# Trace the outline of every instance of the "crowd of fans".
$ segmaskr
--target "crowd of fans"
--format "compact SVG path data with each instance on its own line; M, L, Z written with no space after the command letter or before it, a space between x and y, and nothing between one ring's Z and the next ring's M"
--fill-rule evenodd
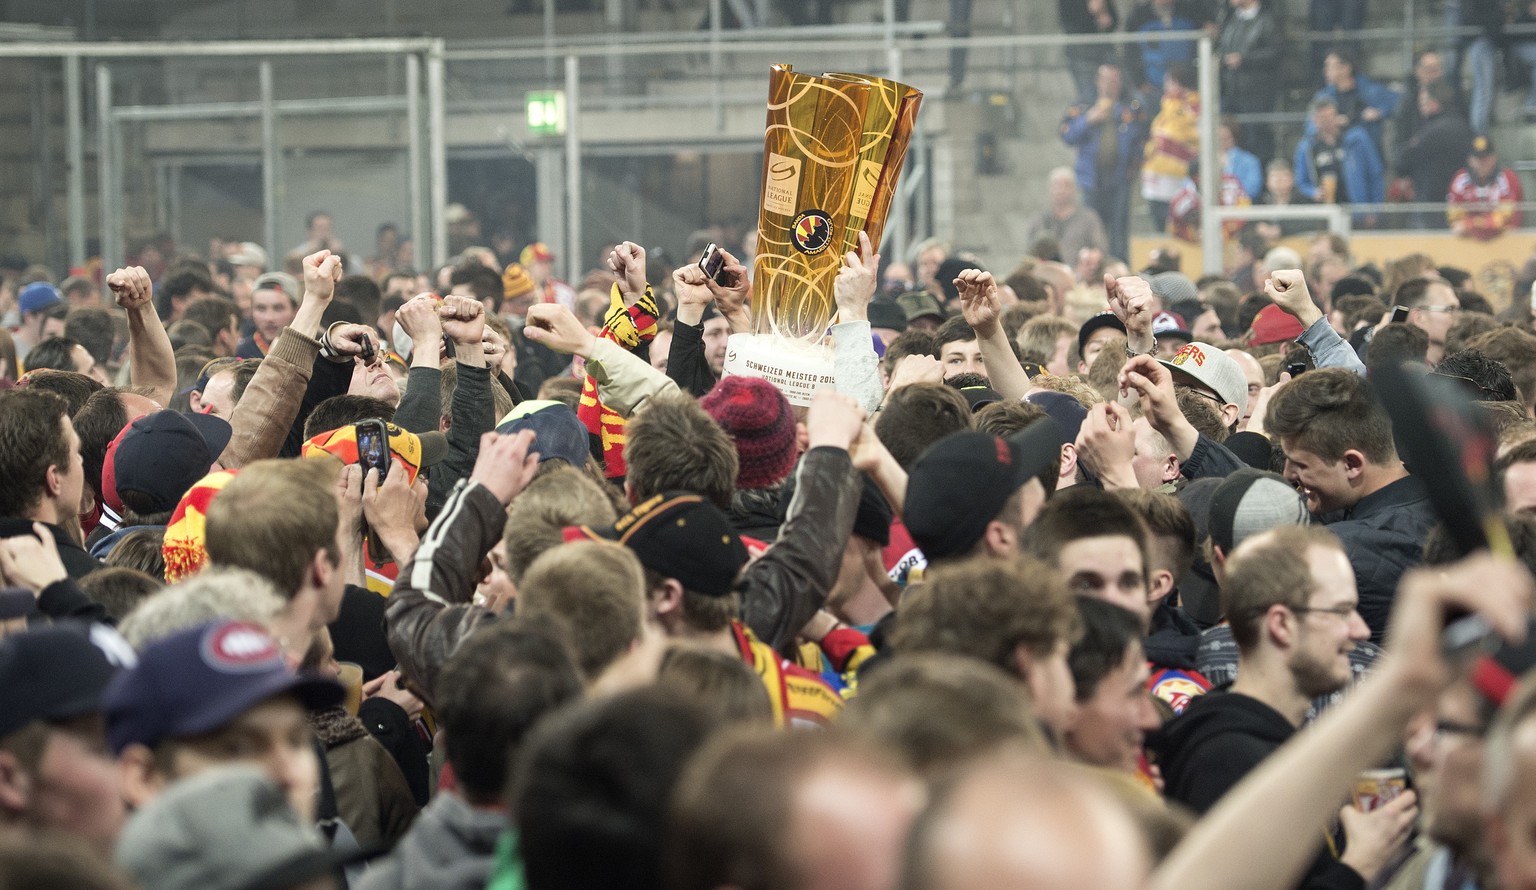
M1191 280L1166 251L1137 273L1086 243L1067 267L1053 239L1003 278L941 242L884 262L867 243L843 259L826 343L837 384L797 407L768 380L721 375L729 335L754 329L750 255L726 253L722 272L658 268L634 241L613 245L575 286L554 279L551 251L535 243L508 257L479 246L424 274L348 254L317 213L297 264L274 272L259 244L215 243L210 253L55 283L38 267L4 280L0 453L0 887L391 888L1399 887L1536 887L1536 683L1523 682L1536 653L1526 636L1536 547L1536 351L1530 273L1483 294L1468 273L1413 254L1383 268L1357 263L1337 236L1248 256L1230 275ZM1371 389L1372 369L1405 363L1453 381L1499 433L1496 480L1518 561L1460 555L1426 494L1431 466L1404 466L1398 447L1423 430L1394 428ZM1470 653L1442 649L1441 628L1452 610L1483 616L1501 642ZM1062 241L1093 228L1067 215ZM1075 198L1070 170L1050 187Z
M1520 225L1523 193L1516 173L1500 163L1490 135L1497 60L1502 56L1511 72L1505 82L1518 89L1531 87L1536 66L1536 34L1505 26L1536 24L1536 4L1473 0L1449 5L1447 25L1482 28L1483 34L1421 52L1396 89L1364 74L1360 42L1327 34L1360 30L1365 19L1366 0L1310 0L1307 17L1287 23L1274 0L1138 0L1122 22L1114 0L1058 0L1061 21L1068 35L1103 35L1121 31L1141 36L1130 44L1077 44L1065 51L1078 97L1062 118L1061 138L1076 151L1075 174L1089 213L1102 230L1091 244L1116 256L1128 256L1131 198L1139 188L1154 230L1195 240L1202 196L1198 192L1199 108L1195 40L1163 36L1207 31L1216 49L1222 115L1219 206L1326 204L1368 205L1354 215L1356 225L1451 230L1468 238L1489 239ZM1312 30L1306 85L1305 130L1297 142L1277 145L1275 129L1262 116L1278 112L1296 54L1286 31ZM1420 209L1385 213L1387 203L1409 203ZM1528 89L1524 117L1536 108L1536 89Z

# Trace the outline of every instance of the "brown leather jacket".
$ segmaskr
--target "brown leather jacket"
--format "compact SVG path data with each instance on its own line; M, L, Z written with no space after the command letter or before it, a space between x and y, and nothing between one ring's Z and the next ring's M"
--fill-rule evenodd
M464 638L497 615L471 602L478 579L481 560L501 539L507 513L499 502L485 487L465 481L453 491L410 562L399 574L386 611L389 644L407 678L430 695L439 669ZM858 505L861 484L846 450L822 447L809 451L800 463L797 490L776 543L742 572L742 619L758 638L776 649L792 640L822 605L837 576Z

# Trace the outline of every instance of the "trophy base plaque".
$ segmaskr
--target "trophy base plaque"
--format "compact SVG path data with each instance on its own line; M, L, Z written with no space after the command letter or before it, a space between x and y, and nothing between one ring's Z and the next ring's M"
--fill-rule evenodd
M793 406L809 406L816 390L835 385L833 354L832 347L768 334L751 334L737 333L729 336L722 376L742 376L762 378L771 382L781 391Z

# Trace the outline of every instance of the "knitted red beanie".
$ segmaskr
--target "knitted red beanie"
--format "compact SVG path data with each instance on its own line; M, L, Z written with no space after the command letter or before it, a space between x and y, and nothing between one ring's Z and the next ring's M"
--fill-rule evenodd
M787 399L772 383L758 378L731 376L723 379L700 400L701 407L733 438L739 458L738 489L757 489L770 487L788 477L797 457L795 416Z

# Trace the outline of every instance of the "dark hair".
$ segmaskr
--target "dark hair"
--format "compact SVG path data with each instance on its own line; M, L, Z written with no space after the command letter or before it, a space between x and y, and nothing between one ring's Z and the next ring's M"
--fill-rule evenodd
M974 415L976 428L1002 438L1007 438L1019 432L1039 418L1047 414L1044 410L1032 402L1006 399L986 405ZM1051 486L1047 486L1047 491L1051 490Z
M955 432L973 428L972 412L964 396L951 387L937 383L919 383L902 387L890 393L880 411L875 427L877 436L900 465L909 471L916 459L933 443Z
M213 342L213 333L200 323L189 319L184 318L171 324L167 328L167 335L171 342L173 351L178 351L186 347L197 347L211 349Z
M548 623L521 619L495 623L470 635L444 665L429 695L444 731L446 760L453 766L455 777L469 802L482 805L500 802L507 789L511 768L524 739L540 719L558 707L581 696L584 690L576 665L558 630Z
M129 417L120 397L123 391L115 388L105 388L91 395L72 419L81 442L80 446L86 481L97 495L99 500L103 493L101 489L101 477L106 451L111 442L129 422Z
M1518 397L1515 385L1507 367L1501 362L1495 361L1480 350L1470 348L1446 356L1435 368L1435 374L1455 379L1475 401L1516 401Z
M110 566L90 573L78 582L81 589L91 600L105 607L108 617L115 621L121 621L140 602L164 587L164 583L158 578L138 569L124 566Z
M336 299L349 303L366 317L370 315L378 316L382 295L379 285L366 275L346 275L335 284L335 295Z
M690 756L704 744L714 726L704 713L660 688L650 687L570 705L542 721L527 741L512 802L519 852L529 885L542 890L604 888L615 890L661 890L665 815L675 787Z
M326 328L337 322L345 322L351 324L364 324L365 322L362 314L354 304L339 300L332 300L326 307L322 314L321 321L321 326Z
M1075 600L1083 630L1082 634L1069 651L1068 662L1076 689L1075 699L1082 703L1093 697L1101 680L1125 662L1128 647L1142 638L1141 618L1125 608L1094 597L1076 596Z
M739 458L733 441L692 397L678 396L651 400L646 410L632 419L628 426L624 454L628 470L627 481L638 501L671 490L691 491L702 495L723 510L728 511L739 467ZM956 394L962 405L965 399Z
M944 384L958 390L962 390L980 387L990 387L990 380L983 375L970 372L964 372L950 377L944 380Z
M68 413L71 417L81 409L92 394L104 388L102 384L88 376L71 370L39 369L26 374L21 388L52 394L64 400Z
M1187 62L1176 62L1166 67L1165 76L1171 78L1180 86L1186 89L1192 89L1197 86L1195 69Z
M504 295L503 287L500 276L478 262L471 262L455 267L450 276L450 287L467 283L475 298L484 302L489 301L493 306L495 311L499 312Z
M1310 452L1327 461L1341 460L1346 450L1357 449L1373 464L1388 465L1397 458L1390 418L1375 398L1364 378L1349 370L1330 368L1306 373L1276 392L1269 404L1264 427L1276 440L1295 439L1294 446Z
M975 330L968 324L962 316L955 316L945 321L934 334L935 348L936 353L941 355L944 347L951 342L975 341L977 337Z
M24 371L29 372L36 370L53 370L69 372L76 372L73 350L81 345L67 336L55 336L43 340L31 349L24 362Z
M219 333L230 329L238 319L239 313L237 306L231 301L220 296L209 296L196 299L187 304L183 313L183 320L197 322L208 333L211 339L216 340Z
M68 469L71 453L67 438L62 431L62 423L66 419L67 404L52 394L26 388L0 392L0 517L23 518L41 502L46 493L46 473L51 466Z
M112 357L113 347L117 337L112 314L104 309L92 306L72 308L66 317L65 336L81 344L97 363L105 367Z
M937 358L939 353L932 333L914 329L902 332L888 345L882 361L888 375L892 373L897 362L910 355L926 355Z
M392 422L397 408L382 400L362 395L342 394L325 399L316 406L305 421L303 434L306 439L322 433L365 420L376 419Z
M1430 288L1436 285L1450 287L1447 283L1443 281L1416 276L1403 281L1393 293L1392 305L1403 306L1410 309L1416 308L1426 302Z
M204 266L182 266L161 282L155 293L155 303L157 312L163 320L170 318L173 299L185 299L193 290L201 290L211 294L219 293L219 288Z
M1109 492L1085 486L1072 486L1049 501L1025 534L1026 551L1054 567L1063 549L1073 541L1093 537L1127 537L1134 541L1142 558L1144 572L1149 569L1147 530L1134 509L1124 501Z
M941 290L941 299L947 303L958 299L958 291L953 282L963 271L982 268L979 263L956 255L952 255L943 259L935 271L934 277Z
M1430 336L1417 324L1410 324L1403 321L1396 321L1380 329L1370 341L1370 350L1366 354L1366 367L1373 372L1379 367L1398 366L1405 363L1423 367L1430 348Z

